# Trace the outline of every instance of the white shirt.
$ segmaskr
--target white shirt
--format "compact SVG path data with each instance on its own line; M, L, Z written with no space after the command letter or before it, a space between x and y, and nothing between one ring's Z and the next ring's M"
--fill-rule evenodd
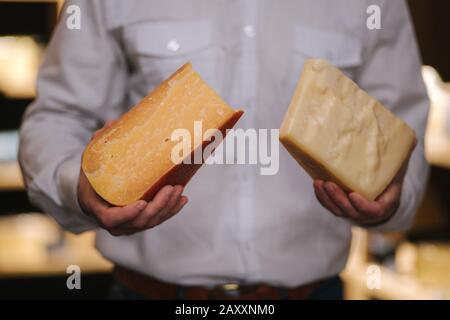
M80 210L76 194L81 155L89 138L106 120L117 118L186 61L190 60L197 71L232 106L245 108L245 114L236 126L244 128L279 128L292 95L306 57L325 58L338 67L415 129L419 143L412 156L404 185L400 209L390 221L377 228L383 230L405 228L410 224L424 189L427 171L424 155L423 140L428 108L428 102L420 71L421 64L408 12L403 1L320 0L310 1L288 0L219 0L89 1L73 1L81 10L81 30L67 29L65 7L50 44L38 78L37 98L27 111L21 130L20 160L31 201L51 215L65 228L77 233L96 228L97 224ZM345 265L349 250L351 222L336 217L320 206L314 195L311 179L284 149L280 147L280 166L278 174L262 176L257 165L204 165L185 188L190 201L181 213L153 229L130 236L113 237L104 230L98 230L96 246L103 255L114 262L163 280L183 284L217 284L229 281L270 283L275 285L294 286L339 273ZM381 30L368 30L366 7L374 3L381 7Z

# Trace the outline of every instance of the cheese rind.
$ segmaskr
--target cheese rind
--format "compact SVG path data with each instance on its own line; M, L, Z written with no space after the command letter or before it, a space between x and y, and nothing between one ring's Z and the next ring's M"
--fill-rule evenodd
M208 86L192 68L191 64L187 63L179 69L110 127L104 130L87 145L82 157L82 169L94 190L105 200L114 205L123 206L140 199L150 200L163 185L185 185L202 164L174 163L171 158L172 150L178 142L170 140L175 129L185 129L191 136L191 154L200 147L204 147L214 141L208 140L194 139L194 121L201 121L201 138L208 129L219 129L225 137L226 129L233 127L243 112L230 107Z
M305 63L303 71L291 102L280 129L280 141L312 178L335 182L347 191L356 191L369 200L375 200L392 180L408 157L414 146L416 138L415 133L408 125L357 86L353 81L345 76L341 71L322 59L308 59Z

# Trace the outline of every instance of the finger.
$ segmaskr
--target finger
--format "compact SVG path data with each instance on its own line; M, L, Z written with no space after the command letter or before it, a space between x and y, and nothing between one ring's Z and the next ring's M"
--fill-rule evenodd
M382 213L384 208L382 206L379 202L375 201L369 201L357 192L352 192L349 194L349 198L353 206L363 215L367 217L377 217Z
M376 200L376 202L380 203L383 207L388 208L392 206L394 203L399 201L401 193L401 185L398 183L394 183L396 184L391 184Z
M156 214L165 208L171 198L174 188L173 186L167 185L162 188L149 203L145 210L145 214L153 215Z
M140 231L135 228L129 228L121 227L117 227L108 231L111 235L116 237L121 236L125 236L134 234Z
M155 226L160 224L169 219L179 212L184 206L188 201L187 197L183 196L181 196L178 201L174 208L172 208L169 212L164 214L165 215L159 214L155 215L149 222L150 227L151 226Z
M172 212L173 208L177 205L180 200L181 194L184 188L181 186L175 186L172 194L170 199L164 209L160 210L159 212L152 216L152 218L147 222L147 226L152 227L158 225L173 216Z
M93 190L94 194L91 194L91 198L89 199L87 204L91 212L100 213L104 211L105 211L111 207L111 205L102 198L95 193Z
M112 207L102 210L99 215L100 221L106 229L111 229L123 224L129 221L131 221L139 215L147 206L147 202L143 200L138 200L138 201L129 205L122 207Z
M342 211L333 203L326 193L324 189L324 182L321 180L315 180L314 183L314 188L315 194L321 205L327 209L332 213L337 216L340 217L343 215Z
M165 215L171 212L173 209L178 203L180 199L182 193L184 189L184 187L180 185L176 185L175 187L174 185L173 191L169 200L165 207L156 215Z
M381 207L385 209L399 206L402 189L403 183L409 164L409 159L414 149L417 144L417 139L415 139L414 143L410 151L408 156L395 176L383 192L376 200L381 206Z
M118 236L131 235L136 233L142 231L142 228L138 228L129 226L120 226L111 230L110 233L115 236ZM172 210L170 214L166 216L166 220L178 213L188 202L188 198L185 196L181 196L178 201L178 202Z
M345 193L339 186L332 182L325 182L324 187L325 191L332 202L343 212L346 217L353 219L359 219L360 215L356 209L353 206Z
M177 205L172 209L172 216L180 212L183 207L188 203L188 198L185 196L181 196L179 201Z
M133 220L126 223L121 227L128 228L136 228L141 229L148 228L148 221L152 219L152 217L161 211L166 205L170 199L174 188L171 186L164 186L155 196L152 201L150 201L140 215Z

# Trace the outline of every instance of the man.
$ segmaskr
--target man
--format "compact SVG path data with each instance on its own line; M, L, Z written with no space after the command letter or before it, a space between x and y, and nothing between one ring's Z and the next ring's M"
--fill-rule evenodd
M380 10L381 28L373 30L367 26L367 9L374 1L222 0L160 1L110 1L77 1L81 14L81 30L67 29L64 11L50 44L38 80L38 97L26 112L21 131L20 160L31 200L50 214L65 228L76 233L97 228L96 246L101 253L117 265L116 272L123 292L154 298L227 297L229 287L237 297L340 298L338 274L344 267L348 255L352 224L385 231L403 229L409 226L424 189L427 172L423 144L428 102L420 71L421 65L407 8L402 1L375 1ZM281 150L278 175L262 176L255 165L203 166L186 188L184 197L180 186L166 186L148 203L142 200L122 208L112 207L97 196L80 170L80 157L92 134L109 120L117 118L186 61L190 60L201 75L232 106L243 106L246 113L237 125L243 128L279 128L306 57L326 58L415 129L419 140L408 164L376 201L369 202L355 193L346 194L332 182L312 181L286 151Z

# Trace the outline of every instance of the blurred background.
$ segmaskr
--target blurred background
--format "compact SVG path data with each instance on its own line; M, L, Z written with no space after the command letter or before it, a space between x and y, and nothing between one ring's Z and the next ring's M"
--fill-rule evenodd
M112 282L111 264L103 259L93 247L94 233L73 235L60 229L56 223L31 205L28 201L17 162L18 130L23 112L35 95L35 82L37 71L63 1L6 1L0 0L0 299L23 298L65 298L69 299L90 298L105 298ZM380 234L355 228L351 256L344 273L346 299L450 299L450 38L450 0L410 0L409 4L424 64L423 75L431 101L431 107L426 136L426 157L432 169L426 193L412 229L405 233ZM70 265L79 265L82 271L82 290L66 290L66 268ZM381 288L372 279L381 274Z

